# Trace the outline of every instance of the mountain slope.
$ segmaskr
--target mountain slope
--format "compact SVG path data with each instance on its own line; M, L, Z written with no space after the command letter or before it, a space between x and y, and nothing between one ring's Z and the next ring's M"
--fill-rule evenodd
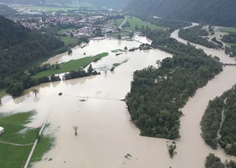
M33 30L31 30L13 22L1 16L0 17L0 63L1 61L0 68L0 77L4 77L8 76L17 72L23 71L26 67L35 62L43 58L51 55L53 50L55 50L65 45L60 40L53 36Z
M212 24L217 25L232 26L236 26L236 9L235 11L236 5L236 0L206 0L208 1L202 0L131 0L131 2L126 6L125 10L132 13L136 14L155 15L174 19L178 19L196 22L200 22Z

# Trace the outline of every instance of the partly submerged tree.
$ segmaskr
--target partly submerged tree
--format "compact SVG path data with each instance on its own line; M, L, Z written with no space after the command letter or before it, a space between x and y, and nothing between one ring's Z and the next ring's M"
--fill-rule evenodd
M160 66L161 61L159 60L157 60L156 63L158 66L159 68Z
M87 72L89 75L92 74L93 70L93 68L91 64L90 64L87 70Z
M35 88L32 90L33 94L35 94L36 97L39 92L39 90Z
M77 136L77 134L78 126L74 126L73 128L75 132L75 136Z

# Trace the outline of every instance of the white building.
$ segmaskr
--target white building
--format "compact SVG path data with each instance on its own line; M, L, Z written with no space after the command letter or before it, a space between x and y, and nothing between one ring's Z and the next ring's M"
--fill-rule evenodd
M4 128L0 126L0 135L4 133Z

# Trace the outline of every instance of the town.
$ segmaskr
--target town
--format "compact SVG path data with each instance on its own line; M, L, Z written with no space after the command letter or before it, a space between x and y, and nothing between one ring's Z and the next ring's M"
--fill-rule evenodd
M12 14L6 17L10 19L17 23L19 23L26 27L31 29L44 30L46 31L52 28L57 30L56 34L59 36L67 36L76 38L85 37L91 38L98 37L104 37L108 35L117 38L120 30L119 27L115 21L117 19L125 19L124 15L122 14L120 10L108 9L107 8L97 9L85 7L75 8L66 8L44 7L40 8L36 6L29 5L11 4L7 4L8 7L12 10L12 9L16 11L17 15Z

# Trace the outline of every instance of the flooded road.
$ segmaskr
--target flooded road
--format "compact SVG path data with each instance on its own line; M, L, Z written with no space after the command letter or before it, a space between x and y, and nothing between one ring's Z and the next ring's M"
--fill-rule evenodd
M83 56L83 52L89 53L86 55L95 55L102 52L109 52L109 56L103 58L92 66L98 69L129 58L129 61L117 67L114 72L107 71L97 76L45 84L38 86L39 92L37 98L32 94L31 90L27 90L22 97L14 100L9 96L3 97L0 112L36 110L38 112L30 126L39 127L48 116L51 124L51 130L55 135L57 139L55 148L45 154L44 158L53 158L50 162L44 159L33 166L36 168L48 167L53 168L119 168L123 167L132 168L142 168L146 167L151 168L191 168L204 168L204 160L209 153L214 153L223 159L230 158L221 150L213 150L207 145L201 137L200 122L209 100L213 99L232 87L236 83L236 79L234 75L235 67L225 67L223 71L205 86L197 91L195 96L191 98L182 110L184 115L181 119L181 127L180 131L181 137L177 142L177 153L172 160L169 156L165 139L161 139L144 137L139 136L140 131L129 121L130 117L126 107L125 102L117 101L123 99L130 90L130 83L132 80L134 71L151 65L155 65L156 60L161 60L172 55L158 50L128 52L116 57L110 50L127 47L129 48L136 47L140 43L134 42L111 40L104 40L100 41L91 41L89 45L82 49L74 49L72 56L63 56L53 61L67 61L71 59L77 59ZM225 55L223 51L208 49L197 44L196 46L205 50L207 54L217 55L224 62L234 62L234 60ZM78 136L74 136L73 125L79 126ZM171 36L183 42L187 43L178 37L178 29ZM130 160L125 158L126 154L131 154ZM63 93L63 96L58 96L59 91ZM82 97L87 97L87 99L81 98Z

